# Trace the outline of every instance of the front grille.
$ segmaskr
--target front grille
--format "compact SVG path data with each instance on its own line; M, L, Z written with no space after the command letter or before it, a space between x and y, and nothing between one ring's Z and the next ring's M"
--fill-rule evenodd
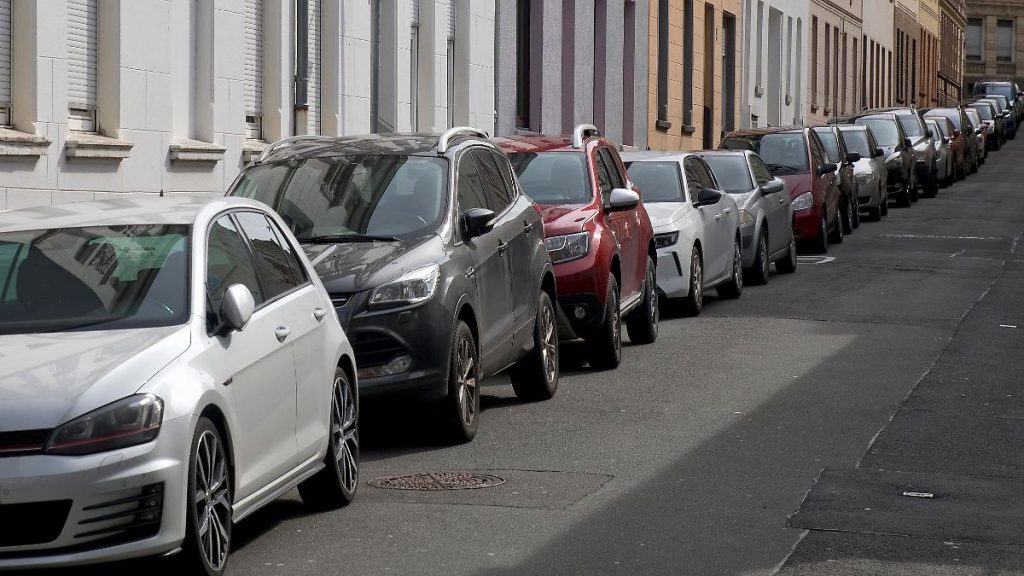
M388 363L396 356L407 353L403 345L391 336L378 333L359 333L356 337L353 347L355 353L357 365L361 368L381 366Z
M78 522L78 531L74 534L74 538L90 538L104 535L117 543L133 541L153 536L158 532L162 515L164 488L162 482L145 486L140 490L121 495L108 501L83 507L86 517Z
M61 533L72 505L71 499L45 502L10 504L0 505L0 547L22 546L42 544L54 541Z
M40 429L38 430L25 430L4 432L0 432L0 457L5 456L12 456L38 453L42 451L51 432L51 429Z

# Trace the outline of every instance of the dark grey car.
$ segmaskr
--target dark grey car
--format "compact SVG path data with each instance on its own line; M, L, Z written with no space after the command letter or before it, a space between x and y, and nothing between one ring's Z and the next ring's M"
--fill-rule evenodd
M850 154L837 126L832 125L813 128L822 143L828 157L828 161L836 164L837 183L843 196L841 205L843 229L844 234L852 234L854 228L858 227L860 222L856 183L853 166L854 162L860 159L860 154Z
M907 136L902 125L894 113L884 112L834 120L836 123L862 125L866 126L870 129L875 140L884 153L882 157L887 170L887 182L889 195L905 207L918 200L916 173L916 161L912 142Z
M463 128L439 136L400 134L342 138L298 137L274 144L239 176L228 193L262 201L277 210L306 250L332 298L333 305L355 351L361 396L366 399L387 394L436 403L455 441L470 441L478 430L481 380L508 368L517 396L533 400L551 398L557 387L559 370L555 309L555 279L544 241L541 217L533 202L523 194L507 157L479 131Z

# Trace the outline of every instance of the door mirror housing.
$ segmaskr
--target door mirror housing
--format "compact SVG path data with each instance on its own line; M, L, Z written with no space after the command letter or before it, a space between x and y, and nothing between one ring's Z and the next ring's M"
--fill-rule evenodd
M882 148L878 147L873 150L873 152L872 157L876 158L884 156L884 151Z
M631 190L623 188L616 188L611 191L607 205L606 210L611 212L633 210L640 204L640 198L639 194Z
M934 136L934 132L930 129L929 128L926 132L927 137L929 138L933 138Z
M784 189L784 184L782 180L777 178L767 182L761 186L761 193L766 196L772 194L781 193Z
M952 138L955 139L959 138L961 135L961 134L960 130L956 129L955 128L952 132Z
M909 148L913 148L913 144L912 140L908 137L904 139L903 143L904 147Z
M493 229L495 217L495 213L489 209L481 208L472 208L464 212L462 216L462 224L465 240L469 240L487 233Z
M948 137L943 137L942 140L944 143L949 144L950 142L950 138Z
M820 176L828 174L833 172L837 169L837 165L834 163L828 162L820 165L817 170L817 175Z
M718 203L723 196L723 192L708 188L702 188L698 193L695 205L699 207Z
M851 152L847 154L847 162L854 163L859 162L862 158L861 154L857 152Z
M226 335L232 332L241 332L248 324L255 310L255 304L253 296L249 289L244 284L233 284L226 289L218 314L218 328L215 332L219 335Z

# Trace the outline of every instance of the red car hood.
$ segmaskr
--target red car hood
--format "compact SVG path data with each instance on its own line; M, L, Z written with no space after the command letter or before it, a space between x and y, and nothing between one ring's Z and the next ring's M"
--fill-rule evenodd
M811 176L810 174L790 174L786 175L779 175L778 177L784 181L790 193L791 199L794 199L801 194L810 190L812 185Z
M541 207L546 236L553 236L576 233L583 231L584 223L597 215L597 210L590 205L550 205Z

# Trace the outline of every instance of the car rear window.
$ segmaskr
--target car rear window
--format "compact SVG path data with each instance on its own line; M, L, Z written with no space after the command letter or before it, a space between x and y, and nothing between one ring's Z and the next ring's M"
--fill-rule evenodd
M678 162L672 161L637 161L629 164L627 170L631 179L639 186L644 202L681 202L685 199L681 182Z
M35 230L0 234L0 335L8 334L127 329L185 324L188 318L188 249L189 225L139 224Z
M773 173L777 175L784 174L800 174L809 172L809 163L807 146L802 132L782 132L777 133L730 137L722 141L721 148L731 150L750 150L758 154Z
M1012 85L1006 84L990 84L978 84L979 88L977 88L975 94L996 95L1002 95L1011 101L1015 96L1015 91Z
M703 157L711 168L720 185L725 192L732 194L742 194L750 192L753 188L746 160L742 155L708 155Z
M587 204L594 198L587 173L586 158L582 152L542 152L540 153L516 153L508 155L522 187L528 196L538 203L546 205L567 204Z

